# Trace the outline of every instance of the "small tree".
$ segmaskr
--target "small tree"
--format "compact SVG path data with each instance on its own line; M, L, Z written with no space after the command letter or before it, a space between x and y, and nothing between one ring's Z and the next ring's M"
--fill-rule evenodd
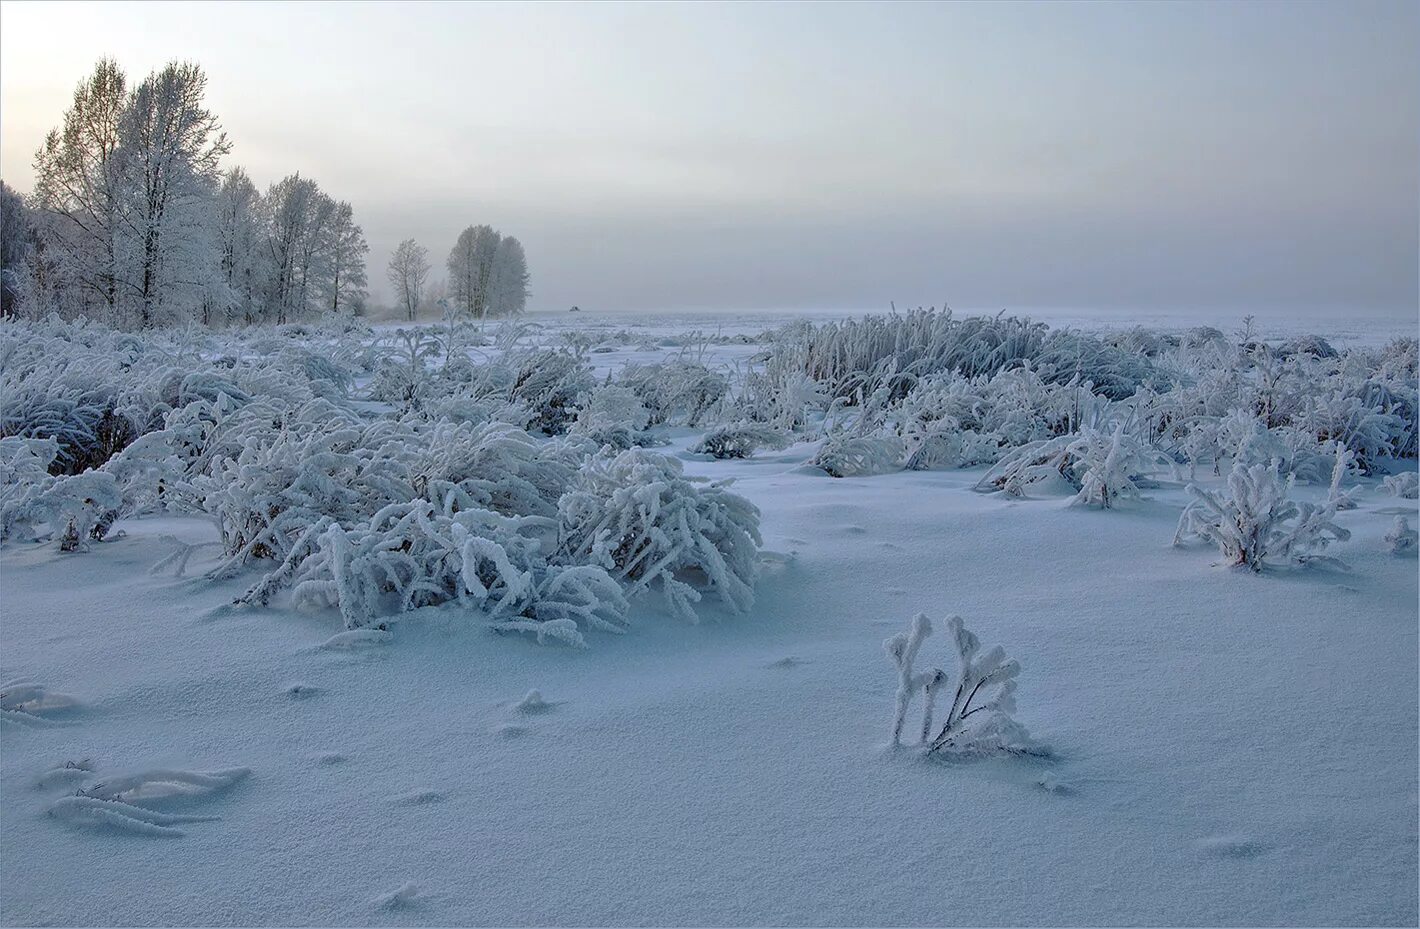
M402 241L394 251L389 264L387 275L399 304L404 310L408 321L414 321L423 296L424 287L430 270L427 250L411 238Z

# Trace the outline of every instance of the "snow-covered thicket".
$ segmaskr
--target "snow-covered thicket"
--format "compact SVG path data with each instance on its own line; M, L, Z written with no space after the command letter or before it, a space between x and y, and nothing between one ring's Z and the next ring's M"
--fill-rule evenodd
M726 423L709 429L701 439L690 447L691 452L707 454L716 459L750 458L759 448L782 449L788 444L788 437L768 425L749 422Z
M1274 466L1237 464L1231 470L1224 491L1213 491L1191 484L1188 489L1195 499L1182 513L1174 544L1192 537L1217 545L1228 566L1244 566L1259 573L1267 563L1296 564L1324 561L1335 565L1339 563L1318 553L1329 543L1348 539L1349 531L1334 524L1335 503L1319 506L1289 499L1293 478L1282 479Z
M962 618L954 616L945 620L958 667L954 676L938 668L916 671L916 662L923 643L933 630L927 615L918 613L907 630L886 640L883 647L897 669L898 678L891 744L900 746L911 702L921 693L923 704L919 744L925 753L942 757L1001 754L1024 755L1047 755L1050 749L1033 739L1025 728L1014 719L1016 679L1021 669L1017 662L1006 658L1003 647L997 645L981 653L979 639L964 627ZM938 696L943 693L953 694L944 717L934 720Z
M751 605L759 540L756 508L721 486L700 484L681 475L679 463L630 445L651 443L648 409L630 386L596 386L584 361L575 353L508 343L498 359L476 365L465 354L453 357L429 330L407 330L383 340L358 329L268 330L220 336L184 331L135 339L96 324L53 321L0 323L0 393L6 400L0 452L0 539L58 539L67 551L103 538L115 519L159 509L210 516L219 530L223 557L208 573L217 578L265 566L242 601L259 605L288 590L296 604L336 607L351 630L380 624L391 614L450 603L480 612L494 628L583 644L586 629L623 630L631 596L658 586L676 613L693 618L701 591L713 592L734 611ZM605 442L608 430L625 429L625 442ZM354 384L384 404L364 402Z

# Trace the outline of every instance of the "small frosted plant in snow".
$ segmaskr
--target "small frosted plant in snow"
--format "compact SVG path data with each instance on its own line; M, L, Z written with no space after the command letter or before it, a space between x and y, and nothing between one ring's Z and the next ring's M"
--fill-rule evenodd
M1324 562L1339 567L1342 563L1317 553L1330 542L1349 539L1349 531L1334 524L1335 506L1320 507L1287 499L1293 480L1281 481L1275 466L1235 464L1228 478L1225 492L1213 492L1191 484L1188 489L1195 499L1183 510L1174 541L1175 546L1191 536L1217 545L1228 566L1244 566L1259 573L1267 562L1298 564Z
M910 704L920 691L923 695L923 713L918 743L926 754L939 756L1020 755L1047 755L1048 748L1035 740L1010 714L1015 710L1014 694L1020 665L1007 657L999 644L981 653L979 639L964 627L961 617L949 617L947 627L957 658L957 672L954 677L939 669L916 671L915 664L923 642L932 632L932 624L925 614L916 614L907 630L884 641L884 648L899 672L891 744L900 746ZM953 695L945 717L938 723L934 719L937 698L943 691Z
M1393 496L1408 499L1415 499L1420 496L1420 472L1407 471L1384 478L1381 486L1383 491Z
M1402 516L1396 516L1392 529L1384 538L1389 547L1391 554L1400 555L1415 551L1420 540L1420 533L1410 527L1407 519Z
M1356 455L1342 443L1335 441L1335 457L1328 494L1327 505L1337 510L1348 510L1355 509L1357 505L1355 500L1361 489L1358 485L1343 490L1341 485L1348 473L1355 469Z
M1111 435L1092 429L1086 429L1069 445L1068 450L1076 459L1075 469L1080 475L1080 489L1072 503L1111 508L1119 499L1140 497L1135 478L1151 469L1157 463L1158 455L1144 443L1126 432L1121 422Z

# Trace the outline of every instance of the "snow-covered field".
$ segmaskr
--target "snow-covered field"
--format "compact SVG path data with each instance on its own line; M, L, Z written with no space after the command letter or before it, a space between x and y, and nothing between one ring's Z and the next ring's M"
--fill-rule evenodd
M1147 358L1194 386L1151 388L1110 401L1066 378L933 382L893 397L887 368L854 401L830 407L831 385L794 380L785 318L737 315L653 318L585 313L529 318L534 327L464 350L475 368L451 388L429 352L412 385L399 379L397 336L357 359L317 332L287 339L352 372L347 384L300 356L262 367L282 346L199 336L164 348L172 367L230 374L152 393L206 406L154 433L169 444L105 464L123 519L84 552L59 552L67 522L86 529L102 486L65 496L9 458L0 509L12 522L0 558L0 739L0 920L6 924L963 925L1028 924L1415 925L1417 914L1417 560L1392 542L1397 516L1420 523L1417 505L1388 474L1413 472L1414 364L1378 360L1392 333L1380 322L1262 329L1275 342L1314 332L1361 351L1339 359L1261 360L1222 338L1207 357L1167 345ZM212 518L291 461L271 454L221 472L216 409L237 390L280 411L317 404L414 431L413 462L464 448L434 426L522 417L538 449L561 449L577 508L619 498L579 481L623 453L586 451L603 441L653 442L692 476L721 480L760 511L752 607L734 609L735 545L717 536L730 573L687 563L640 586L612 555L607 570L631 597L623 636L576 621L585 649L493 626L567 621L540 589L515 613L510 569L479 575L485 590L401 613L349 588L336 541L294 569L335 605L297 608L285 583L261 606L231 604L281 563L278 556L231 559L232 541L195 550L183 576L148 571L183 542L224 542ZM921 611L937 623L919 664L957 672L943 618L952 615L1022 664L1014 716L1049 753L937 753L890 745L897 672L882 645ZM1272 551L1262 572L1220 566L1221 549L1196 538L1171 546L1191 481L1217 494L1238 461L1296 476L1287 494L1332 529ZM721 374L729 392L697 414L667 407L664 424L638 422L617 377L667 358ZM486 372L533 346L572 346L593 374L575 401L508 400ZM1328 418L1306 399L1384 380L1389 398L1342 432L1341 504L1330 486L1335 446L1316 435ZM752 420L777 437L743 460L690 451L714 425ZM1034 470L1030 456L1060 437L1108 438L1121 422L1111 457L1078 452ZM281 501L318 510L360 483L339 468ZM1218 395L1297 408L1244 424ZM678 582L704 592L688 622L661 593ZM347 425L305 412L286 425L300 439ZM666 367L636 387L644 400L684 375ZM182 425L206 424L200 452L175 450ZM1092 473L1109 487L1115 506L1088 505ZM975 391L975 412L944 417L958 391ZM851 440L873 443L867 459L822 448ZM516 565L535 580L559 569L530 556ZM36 394L10 381L7 416ZM577 525L561 498L557 550ZM276 556L303 549L289 537L268 546ZM1111 355L1112 377L1136 376ZM502 479L484 471L469 492Z

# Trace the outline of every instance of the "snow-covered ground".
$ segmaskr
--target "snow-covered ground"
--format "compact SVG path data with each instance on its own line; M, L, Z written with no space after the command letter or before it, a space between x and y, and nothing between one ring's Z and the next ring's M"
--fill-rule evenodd
M684 451L701 432L676 428L669 449L691 474L724 479L761 509L765 551L752 612L732 616L707 598L695 626L669 616L658 596L635 601L629 635L590 634L590 650L538 645L450 608L403 614L387 641L341 639L332 614L226 608L259 574L218 582L199 579L216 551L198 553L185 579L147 573L172 547L160 537L216 541L208 521L167 516L124 521L122 537L71 556L48 544L0 548L1 680L30 682L71 698L5 716L0 767L0 920L6 924L963 925L1032 924L1414 925L1417 921L1417 599L1417 560L1390 554L1383 539L1397 514L1417 521L1417 501L1383 495L1367 477L1356 507L1335 516L1351 537L1327 549L1350 567L1245 573L1218 567L1214 548L1169 546L1186 494L1173 480L1110 512L1070 507L1064 494L1017 499L971 491L984 470L910 471L834 480L806 465L816 446L805 442L740 461L716 461ZM1022 663L1017 718L1054 749L1051 758L938 763L888 745L896 678L882 642L921 610L938 620L952 613ZM695 346L686 329L757 332L780 319L645 320L587 313L531 319L551 329L633 330L647 339L589 355L599 371ZM725 343L704 349L715 363L744 363L763 346ZM101 800L107 828L94 829L83 804L55 802L82 789ZM941 628L924 649L934 663L949 660ZM1320 501L1326 487L1300 487L1298 497Z

